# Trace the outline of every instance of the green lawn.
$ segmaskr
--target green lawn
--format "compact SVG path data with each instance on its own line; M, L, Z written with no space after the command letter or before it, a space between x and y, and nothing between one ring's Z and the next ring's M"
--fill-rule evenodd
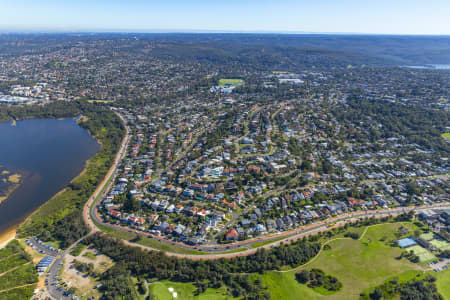
M111 103L112 101L105 100L95 99L91 99L87 101L90 103L101 103L105 104L107 103Z
M432 232L428 232L428 233L421 234L420 237L421 238L427 241L430 241L434 239L434 234Z
M342 290L326 298L329 299L358 299L361 291L380 284L389 278L401 275L408 271L418 270L420 266L412 263L405 259L399 260L395 259L403 251L399 248L390 246L385 243L396 238L395 234L402 225L412 233L417 227L411 223L396 223L394 224L384 224L370 227L367 231L362 240L340 239L330 242L331 250L324 250L315 261L304 267L308 269L315 268L322 269L326 274L337 277L343 284ZM270 285L270 291L274 299L316 299L324 297L315 291L297 283L294 278L296 270L283 273L269 272L263 276L264 282Z
M317 299L323 296L312 289L308 288L306 285L300 284L296 281L294 272L269 272L263 275L253 275L260 277L262 280L263 284L268 286L271 294L271 299L295 300L300 299Z
M303 267L308 269L315 268L322 269L325 273L338 278L343 284L342 290L330 295L319 289L312 289L297 282L295 278L295 273L298 269L285 272L277 272L273 271L262 274L251 274L252 279L260 278L271 294L272 299L350 299L358 299L361 292L366 291L390 279L398 277L402 282L423 276L420 264L413 264L404 258L400 260L396 259L403 250L397 247L389 247L389 241L396 240L401 237L396 234L401 226L408 229L410 234L419 228L412 223L406 223L383 224L370 227L361 240L345 239L340 238L329 243L331 250L324 250L310 265ZM226 288L210 289L205 293L194 297L195 287L192 283L178 283L165 280L150 285L150 293L155 296L155 299L168 300L172 299L169 287L173 288L178 294L178 299L233 299L226 292ZM437 277L437 286L444 299L450 300L450 270L438 273L430 272ZM348 230L364 233L365 227L351 228Z
M208 288L205 292L198 296L194 296L196 288L193 284L189 283L178 283L164 280L149 285L150 293L154 296L156 300L172 300L172 293L169 292L169 288L173 288L177 295L176 299L185 300L208 300L233 299L233 297L227 295L225 287L218 289L214 289Z
M441 135L443 138L450 139L450 132L446 132L448 133L444 133Z
M289 236L284 236L282 237L276 238L272 240L263 241L261 242L255 243L251 245L252 248L256 248L269 244L274 243L274 242L282 240L287 238Z
M83 255L83 257L85 257L91 260L96 260L96 255L94 253L90 252L85 252Z
M450 300L450 269L447 269L447 270L436 273L432 272L432 273L437 279L436 284L438 288L439 293L442 295L445 300Z
M79 243L76 247L71 250L70 255L75 256L77 256L81 254L81 253L87 246L81 243Z
M435 240L430 241L431 244L437 248L441 250L450 250L450 243L444 240L435 239Z
M426 262L437 259L436 258L436 256L432 253L426 249L418 245L413 245L415 246L409 247L406 249L409 253L409 251L413 251L415 255L419 256L420 262Z
M243 80L241 79L220 79L219 82L219 86L233 85L234 86L239 85L243 83Z

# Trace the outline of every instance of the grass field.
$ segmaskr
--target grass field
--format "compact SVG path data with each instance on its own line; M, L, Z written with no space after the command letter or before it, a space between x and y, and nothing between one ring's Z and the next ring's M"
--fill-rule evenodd
M90 252L85 252L83 255L83 257L85 257L91 260L96 260L96 255L94 253Z
M332 241L327 244L331 246L331 250L323 250L316 259L306 266L291 270L281 272L273 271L262 274L252 274L253 279L260 278L265 286L266 284L273 299L293 300L300 299L359 299L360 292L369 290L394 277L398 277L400 281L405 281L420 278L424 273L421 266L410 262L406 259L397 259L403 250L397 247L391 247L388 242L396 240L400 237L396 234L403 225L410 233L419 228L415 224L408 222L404 223L382 224L369 227L360 241L341 237L341 234L335 236ZM215 290L209 289L208 292L197 297L192 296L196 288L191 284L185 283L173 283L166 280L159 283L150 285L150 291L157 299L170 300L171 298L168 288L172 286L179 295L178 299L226 299L225 290ZM329 296L325 291L309 288L305 285L299 284L295 278L295 273L302 268L308 269L319 268L329 275L337 277L343 285L343 289ZM429 272L437 277L437 286L444 299L450 300L450 269L439 273ZM353 232L363 233L366 227L349 229Z
M448 133L443 133L441 136L446 139L450 139L450 132L446 132Z
M176 299L185 300L211 300L232 299L232 297L227 295L225 288L215 289L208 288L205 292L198 296L194 296L196 288L193 284L183 283L176 283L165 280L150 284L149 287L150 294L154 296L156 300L171 300L176 298L172 298L173 293L169 292L169 288L173 288L173 290L178 294Z
M269 240L261 242L255 243L251 245L252 248L256 248L269 244L274 243L274 242L282 240L287 238L287 236L282 236L284 237L280 237L272 240Z
M79 243L76 247L71 250L70 255L75 256L77 256L81 254L81 253L87 246L81 243Z
M434 234L432 232L428 232L428 233L421 234L420 237L421 238L427 241L430 241L434 239Z
M103 100L95 99L91 99L87 101L90 103L104 103L104 104L112 102L113 101Z
M402 226L406 228L411 232L417 228L413 223L396 223L390 224L377 225L369 228L361 240L344 239L340 238L330 242L331 250L325 250L311 263L304 267L308 269L319 268L327 274L338 278L343 284L342 290L325 298L330 299L358 299L361 291L380 284L388 278L400 275L408 271L416 271L421 267L404 259L400 260L394 259L401 254L401 249L387 245L384 241L396 239L395 232ZM263 281L270 286L269 290L274 299L316 299L324 297L320 293L296 282L295 277L295 270L282 273L270 272L262 276Z
M447 241L441 240L436 239L429 242L437 248L441 250L450 250L450 243L446 242Z
M219 82L219 86L224 86L231 85L236 86L242 84L244 81L241 79L220 79Z
M450 300L450 269L436 273L433 272L433 274L437 279L436 284L438 288L439 293L442 295L445 300Z
M426 249L418 245L414 245L416 246L409 247L406 249L409 253L409 251L413 251L415 255L419 256L420 262L427 262L436 259L436 256Z
M294 300L301 299L319 299L322 295L312 289L308 288L306 285L300 284L296 281L295 276L295 272L269 272L263 275L254 275L259 276L262 280L263 284L269 286L269 292L271 293L272 299Z

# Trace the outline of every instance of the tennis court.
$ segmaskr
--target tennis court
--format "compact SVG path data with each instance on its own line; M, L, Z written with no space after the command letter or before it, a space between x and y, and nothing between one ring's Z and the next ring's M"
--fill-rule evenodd
M436 259L436 256L426 249L418 245L416 245L414 246L410 247L406 250L410 251L411 249L414 253L414 254L418 256L420 260L420 262L425 262L427 261Z
M450 243L447 242L443 240L437 239L433 239L435 240L430 241L431 244L437 248L442 251L445 250L450 250Z
M426 241L430 241L434 239L435 237L433 233L432 232L428 232L428 233L421 234L420 237L421 238Z

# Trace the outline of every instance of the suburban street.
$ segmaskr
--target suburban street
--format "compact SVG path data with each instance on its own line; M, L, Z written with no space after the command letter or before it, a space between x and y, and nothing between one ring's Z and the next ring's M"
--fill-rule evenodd
M108 193L117 175L117 169L125 156L130 139L129 130L122 116L119 114L125 125L126 129L126 134L124 138L120 149L113 164L105 178L85 205L84 210L84 219L91 229L91 233L101 231L94 223L113 229L120 230L145 236L159 241L163 243L174 245L189 250L202 251L210 254L197 255L191 254L182 254L171 252L166 252L167 255L183 258L198 259L216 259L230 257L250 255L256 252L258 248L252 248L252 244L268 242L262 248L268 249L279 245L284 242L295 240L326 230L330 228L330 224L335 224L331 227L339 227L363 217L372 217L379 218L387 216L393 216L413 210L417 213L418 212L432 208L449 208L448 203L440 203L426 206L408 207L399 207L390 209L376 210L366 210L354 212L342 215L329 219L317 222L288 231L225 245L213 245L209 244L201 246L192 246L182 243L168 240L163 237L155 236L149 233L123 226L104 222L98 213L99 204ZM158 251L158 249L134 243L127 241L123 241L129 245L139 247L145 249ZM247 249L234 253L222 253L238 249ZM231 220L237 219L238 215ZM91 209L93 205L95 209Z

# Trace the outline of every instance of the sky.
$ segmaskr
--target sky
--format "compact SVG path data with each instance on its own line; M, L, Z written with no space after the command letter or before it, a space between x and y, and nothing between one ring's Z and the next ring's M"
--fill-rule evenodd
M185 32L219 31L226 32L255 32L356 33L379 34L419 34L450 35L450 0L271 0L139 0L0 0L0 31L120 31L139 32L170 32L174 31Z

